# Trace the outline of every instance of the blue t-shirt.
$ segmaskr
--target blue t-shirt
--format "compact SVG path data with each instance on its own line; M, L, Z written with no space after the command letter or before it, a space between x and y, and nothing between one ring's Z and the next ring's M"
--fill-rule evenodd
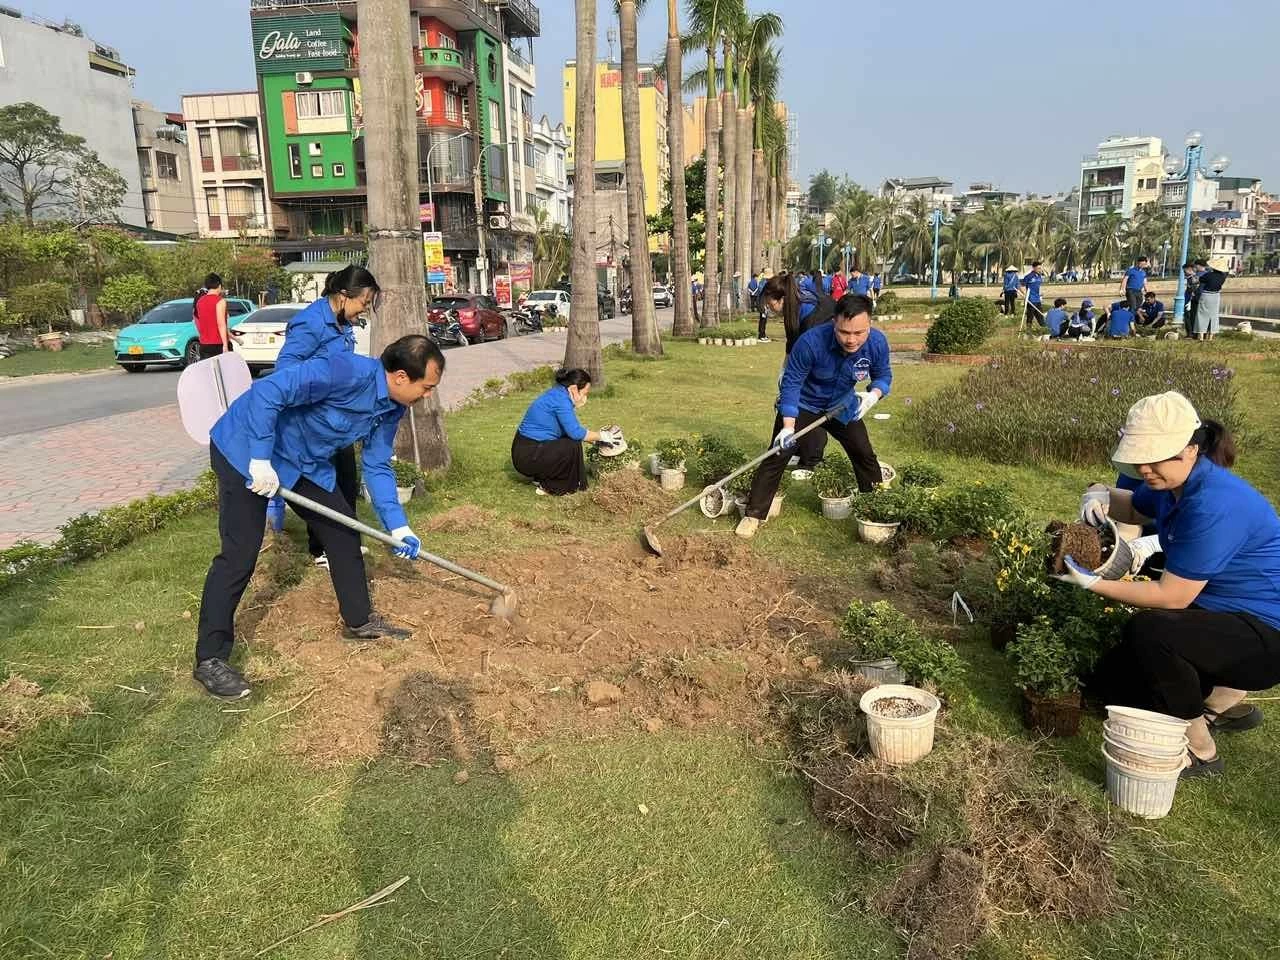
M1041 294L1040 289L1043 279L1042 275L1035 270L1032 270L1022 279L1021 284L1027 287L1028 293L1028 303L1035 305L1041 305Z
M1158 300L1144 303L1139 307L1147 322L1153 322L1164 310L1164 304Z
M862 274L855 278L853 277L849 278L846 294L858 294L864 296L868 295L871 288L871 280L866 274Z
M538 396L529 407L518 427L518 432L528 439L540 442L566 438L581 442L589 432L579 422L568 388L557 384Z
M872 280L872 289L878 293L882 288L882 280L879 275L875 275Z
M1108 325L1108 335L1114 337L1125 337L1129 335L1134 318L1133 312L1123 303L1113 304Z
M1132 505L1139 513L1155 519L1166 560L1165 569L1179 578L1207 582L1194 602L1200 609L1250 614L1280 629L1280 519L1270 502L1249 483L1201 456L1189 475L1179 500L1167 491L1155 491L1145 486L1133 493Z
M1057 337L1061 336L1063 329L1067 322L1068 317L1066 308L1056 307L1047 312L1045 316L1044 321L1049 330L1051 336Z
M1019 287L1019 279L1016 271L1006 271L1003 280L1003 292L1016 292Z
M1125 276L1126 280L1126 290L1133 290L1140 291L1146 286L1147 274L1145 270L1136 266L1132 266L1126 270Z
M1070 327L1074 329L1088 329L1092 333L1093 325L1093 315L1091 310L1084 308L1083 309L1072 313L1070 320Z

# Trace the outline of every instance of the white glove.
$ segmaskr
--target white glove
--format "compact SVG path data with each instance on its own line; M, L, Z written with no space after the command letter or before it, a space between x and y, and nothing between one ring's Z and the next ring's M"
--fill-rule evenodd
M1067 572L1054 577L1059 580L1090 591L1096 583L1100 580L1100 576L1082 567L1073 557L1067 556L1064 561Z
M879 394L872 391L868 391L859 395L859 407L854 418L856 420L861 420L874 406L881 398Z
M610 446L616 446L622 443L622 438L621 431L610 428L605 428L598 431L599 436L598 443Z
M262 459L251 459L249 463L250 480L246 485L253 492L267 498L273 497L280 486L280 480L270 461Z
M1162 551L1158 535L1150 535L1130 540L1129 545L1133 554L1133 559L1130 569L1130 573L1136 576L1151 556Z
M794 428L784 426L775 437L773 443L774 447L784 450L788 450L795 446L795 442L794 438L795 432Z
M404 548L392 548L392 554L399 558L412 560L418 557L421 547L421 542L408 526L403 526L391 531L391 536L405 544Z
M1092 526L1106 526L1110 505L1110 490L1101 485L1090 487L1084 494L1081 501L1080 520Z

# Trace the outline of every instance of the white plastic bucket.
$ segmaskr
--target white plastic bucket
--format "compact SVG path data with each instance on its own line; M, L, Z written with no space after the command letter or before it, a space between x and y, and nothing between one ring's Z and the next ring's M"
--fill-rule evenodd
M733 499L726 494L722 489L717 488L700 498L699 507L704 516L710 519L714 519L725 515L731 512L735 505Z
M674 491L682 489L685 483L685 471L663 467L660 472L660 482L663 490Z
M933 749L936 719L940 704L938 698L919 688L898 684L881 684L864 693L860 700L860 708L866 716L868 736L873 753L879 760L896 765L905 765L918 761ZM879 716L872 712L872 705L878 700L894 697L910 699L926 707L925 714L908 718L894 718Z
M1165 753L1158 753L1151 749L1149 745L1135 745L1131 743L1122 743L1104 734L1104 745L1110 757L1134 769L1155 773L1181 769L1186 759L1186 748Z
M833 498L820 497L822 513L825 518L832 520L839 520L848 518L852 514L853 496Z
M864 542L875 544L882 544L891 539L896 533L900 524L896 522L890 523L880 523L862 519L857 519L858 537Z
M906 676L902 667L890 657L878 660L864 661L850 660L849 665L854 674L876 684L901 684L905 682Z
M661 469L660 455L656 452L648 454L648 469L651 475L656 478L660 477Z
M401 487L397 485L397 499L400 505L405 505L410 501L413 495L415 488L414 486Z
M1101 749L1106 763L1106 791L1111 802L1125 811L1146 819L1158 819L1168 815L1171 810L1182 766L1166 771L1148 771L1137 769L1121 762L1109 754L1105 746Z

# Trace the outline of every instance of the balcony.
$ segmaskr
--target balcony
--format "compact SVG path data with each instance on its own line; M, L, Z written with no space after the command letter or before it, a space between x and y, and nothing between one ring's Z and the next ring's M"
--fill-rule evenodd
M227 172L248 171L260 171L262 167L261 157L256 155L224 155L221 159L222 169Z
M537 186L544 187L548 189L554 190L557 186L555 177L551 174L539 168L536 172L536 182Z
M525 37L533 37L540 36L540 15L539 8L528 0L498 0L497 6L502 12L505 31L508 36Z
M440 47L416 49L414 53L417 72L440 77L464 85L473 84L475 77L474 61L470 54L456 49Z

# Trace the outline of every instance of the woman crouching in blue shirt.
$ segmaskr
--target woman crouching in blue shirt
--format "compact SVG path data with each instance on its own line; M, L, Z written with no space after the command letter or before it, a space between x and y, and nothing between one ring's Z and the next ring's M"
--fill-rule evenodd
M1071 562L1063 580L1123 604L1143 608L1126 623L1121 643L1102 660L1089 687L1107 703L1151 709L1188 721L1189 750L1183 777L1222 773L1223 767L1211 730L1246 730L1262 721L1257 707L1243 703L1245 691L1266 689L1280 682L1280 516L1261 493L1227 469L1234 461L1234 442L1221 424L1200 420L1191 403L1179 393L1170 392L1138 400L1131 408L1112 460L1122 473L1145 481L1137 491L1093 487L1084 496L1081 514L1096 522L1155 523L1165 556L1164 574L1152 581L1104 580Z
M587 489L587 473L582 446L583 442L616 445L622 439L611 430L589 431L580 424L576 411L586 404L591 384L590 374L582 368L556 371L555 385L537 397L530 406L518 427L512 445L512 464L518 472L534 481L539 494L566 495Z

